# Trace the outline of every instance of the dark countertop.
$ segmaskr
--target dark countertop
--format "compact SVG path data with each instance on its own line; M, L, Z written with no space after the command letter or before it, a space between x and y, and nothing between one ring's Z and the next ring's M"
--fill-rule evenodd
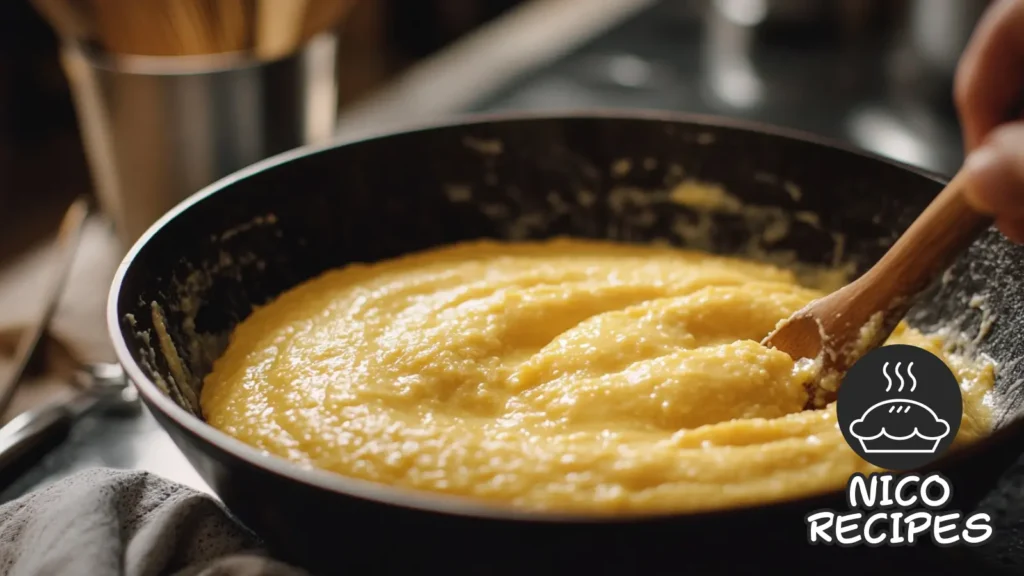
M608 1L611 22L595 22L600 32L589 36L565 25L563 46L550 39L564 32L540 13L526 25L536 29L518 44L506 38L504 29L484 29L468 41L423 64L376 99L343 116L339 130L343 137L355 137L469 112L550 111L587 108L650 109L731 117L792 128L830 138L943 174L953 175L962 160L962 143L951 96L952 68L934 73L907 47L907 36L899 22L868 23L850 32L823 24L743 26L730 21L718 11L700 9L728 2L629 0ZM528 66L516 54L531 50ZM501 71L484 70L490 60Z
M675 3L663 2L655 5L541 69L533 71L468 107L470 111L558 110L585 107L608 108L639 108L725 116L788 127L834 139L937 172L952 175L962 161L962 143L951 97L951 84L949 78L922 78L914 73L916 64L891 31L866 32L855 37L825 37L810 30L794 29L764 34L732 24L719 15L697 16Z

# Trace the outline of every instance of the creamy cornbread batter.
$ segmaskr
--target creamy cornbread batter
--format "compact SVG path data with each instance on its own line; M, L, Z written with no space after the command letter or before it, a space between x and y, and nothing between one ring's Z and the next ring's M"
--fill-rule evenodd
M847 446L836 426L835 407L803 411L813 367L758 343L778 322L822 293L799 286L790 272L758 263L671 249L574 240L540 243L466 243L371 265L352 265L293 288L237 326L230 345L205 381L200 400L208 423L256 447L301 464L387 484L484 499L527 508L605 513L632 511L688 511L736 506L843 488L852 473L874 471ZM988 415L981 399L993 381L992 366L946 359L965 389L965 412L958 443L986 432ZM900 325L889 342L911 343L941 354L941 342Z

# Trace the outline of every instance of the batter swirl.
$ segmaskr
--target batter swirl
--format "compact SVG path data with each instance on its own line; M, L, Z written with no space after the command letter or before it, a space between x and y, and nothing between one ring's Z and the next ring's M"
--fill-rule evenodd
M811 366L757 343L782 319L821 294L798 285L790 272L757 263L671 249L572 240L517 244L479 242L456 245L372 265L354 265L325 274L291 290L238 325L227 350L206 379L200 401L210 424L256 447L298 463L377 482L482 499L527 508L612 513L630 511L689 511L757 503L842 488L852 473L874 471L846 445L836 425L834 405L820 411L803 410ZM992 366L946 359L965 389L965 414L958 441L973 439L988 430L982 398L992 383ZM891 341L915 344L941 354L939 342L900 325Z

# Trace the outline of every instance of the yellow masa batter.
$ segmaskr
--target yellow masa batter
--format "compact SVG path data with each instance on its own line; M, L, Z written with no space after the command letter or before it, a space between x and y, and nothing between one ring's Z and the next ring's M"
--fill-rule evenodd
M466 243L371 265L355 265L327 273L289 291L239 324L227 350L205 382L200 402L210 424L256 447L298 463L385 484L478 498L525 508L596 513L690 511L758 503L843 488L852 473L876 471L846 445L836 425L835 408L803 411L812 367L758 343L778 322L821 294L799 286L790 272L763 264L671 249L574 240L538 243ZM946 359L965 389L965 413L958 443L986 433L988 418L981 399L994 380L992 366ZM889 342L911 343L941 354L941 342L900 325Z

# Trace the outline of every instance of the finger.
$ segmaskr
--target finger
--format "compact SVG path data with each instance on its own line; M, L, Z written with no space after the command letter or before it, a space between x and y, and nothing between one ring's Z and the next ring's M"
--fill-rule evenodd
M963 168L965 181L965 198L972 207L980 212L994 216L997 220L1018 219L1024 218L1024 121L1002 125L991 132L988 138L968 156Z
M971 151L981 144L988 132L1016 111L1010 110L1018 101L1024 87L1024 0L1002 0L995 3L988 9L976 28L962 56L957 68L954 93L963 130L966 148Z
M1000 232L1010 240L1015 243L1024 244L1024 219L1017 219L1015 220L1007 220L999 222L997 226Z

